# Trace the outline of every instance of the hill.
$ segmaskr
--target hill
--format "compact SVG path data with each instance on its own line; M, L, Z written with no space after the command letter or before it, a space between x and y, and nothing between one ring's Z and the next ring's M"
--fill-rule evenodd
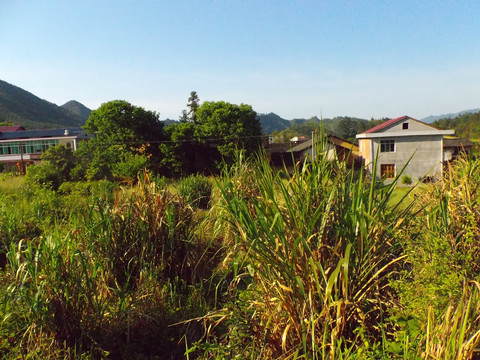
M75 127L84 125L86 120L82 115L71 110L73 106L68 104L67 108L61 107L40 98L16 86L10 84L4 81L0 80L0 122L9 122L20 125L30 129L39 128ZM81 107L77 106L78 111L83 111Z
M439 119L433 122L432 125L438 128L443 129L455 129L456 136L464 137L472 139L480 139L480 110L475 113L466 112L453 118L445 118Z
M262 127L263 132L267 134L271 134L275 131L281 131L287 128L291 125L290 121L283 118L272 112L267 114L258 114L257 117L259 120Z
M91 111L91 110L82 104L74 100L72 100L61 106L61 107L85 120L83 121L86 122L86 121L90 115Z
M472 113L476 113L480 111L480 109L475 109L465 110L455 113L451 113L439 115L431 115L425 118L424 118L420 120L426 123L432 123L438 120L443 119L452 119L460 116L466 114Z

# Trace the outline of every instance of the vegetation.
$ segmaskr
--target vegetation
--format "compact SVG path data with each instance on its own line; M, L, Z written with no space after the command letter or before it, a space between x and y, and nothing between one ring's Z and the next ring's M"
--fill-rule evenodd
M183 111L180 123L175 123L166 127L165 131L169 141L160 145L160 149L162 156L161 165L162 163L161 173L168 176L187 176L195 172L217 173L222 164L232 164L234 159L233 154L236 149L243 149L249 154L259 150L262 140L262 132L260 124L251 106L246 104L236 105L221 101L215 102L205 102L200 106L197 92L191 92L188 105L189 111Z
M462 137L473 139L480 139L480 112L475 113L467 113L458 116L454 118L448 118L436 120L432 125L441 129L455 129L456 135Z
M325 130L331 134L346 140L353 142L355 141L355 135L365 131L381 123L388 119L384 118L378 120L372 119L369 121L362 119L360 119L343 116L344 117L336 117L332 119L324 119L323 122L316 117L306 120L301 119L293 120L291 126L286 127L283 131L272 132L276 142L289 142L292 137L299 136L311 138L312 132L320 130L320 125L323 124Z
M71 105L67 105L65 108L41 99L34 95L22 89L8 83L0 80L0 122L9 122L15 124L20 124L27 128L37 128L74 127L84 125L86 120L85 113L80 114L75 111L71 111Z
M262 156L247 158L240 153L233 167L227 168L214 180L197 175L174 181L141 171L135 183L119 185L110 181L63 182L57 189L28 175L24 184L7 176L0 187L0 322L0 354L1 358L104 359L188 358L193 359L471 359L480 342L479 269L480 160L461 159L448 170L442 183L395 189L400 178L387 185L350 170L343 163L327 160L321 138L317 164L303 163L291 173L272 169ZM51 162L65 148L48 153Z

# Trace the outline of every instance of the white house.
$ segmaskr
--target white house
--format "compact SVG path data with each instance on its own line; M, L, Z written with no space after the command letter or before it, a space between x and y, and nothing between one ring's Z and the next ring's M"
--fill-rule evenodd
M389 120L356 136L359 143L359 153L364 160L368 170L372 172L375 158L378 153L377 171L376 176L385 179L392 178L405 167L404 174L411 176L415 181L428 177L434 179L441 177L443 165L443 140L445 135L454 135L454 130L441 130L408 116L403 116L398 118Z

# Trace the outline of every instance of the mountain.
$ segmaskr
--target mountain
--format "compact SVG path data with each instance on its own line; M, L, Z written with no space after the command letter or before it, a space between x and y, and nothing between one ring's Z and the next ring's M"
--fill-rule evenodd
M439 115L433 116L435 115L431 115L425 118L421 119L422 122L428 123L432 123L437 120L442 119L452 119L462 115L472 113L476 113L480 111L479 107L476 109L466 110L455 113L451 113Z
M41 128L75 127L84 125L86 120L83 116L68 109L72 105L68 105L67 108L61 107L40 98L16 86L10 84L4 81L0 80L0 122L9 122L23 126L28 129ZM79 107L77 106L78 111L84 111Z
M82 104L74 100L72 100L61 106L61 107L74 114L77 116L81 117L86 123L86 121L90 115L91 111L91 110Z
M257 114L257 118L259 119L262 129L265 134L270 134L276 131L281 131L287 128L291 125L290 121L282 118L276 114L271 112L267 114Z

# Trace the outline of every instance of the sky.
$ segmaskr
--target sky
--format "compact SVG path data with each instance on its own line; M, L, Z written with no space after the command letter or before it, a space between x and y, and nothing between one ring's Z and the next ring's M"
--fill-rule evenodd
M250 104L257 113L275 113L286 119L298 118L348 116L367 119L408 115L417 119L480 107L480 1L367 0L335 1L282 0L135 0L70 0L0 0L0 79L59 105L74 99L93 110L109 100L121 99L159 113L161 119L177 119L186 106L190 92L196 91L201 101L221 101Z

